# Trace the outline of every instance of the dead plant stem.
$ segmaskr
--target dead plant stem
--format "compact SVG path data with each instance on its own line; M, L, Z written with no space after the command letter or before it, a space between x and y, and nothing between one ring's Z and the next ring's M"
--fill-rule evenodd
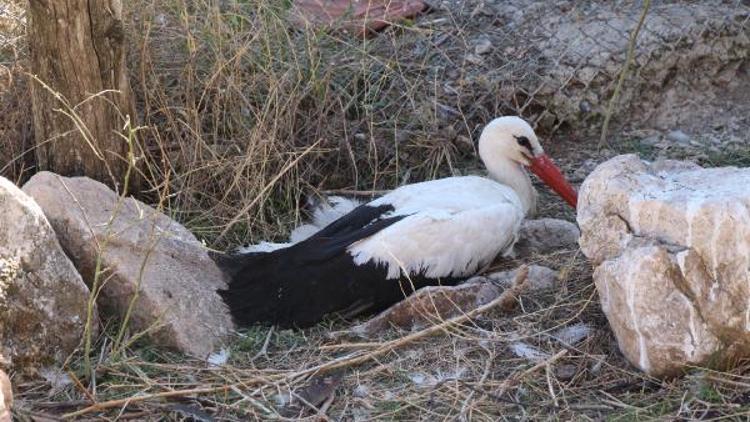
M651 0L644 0L643 9L636 27L631 34L628 46L626 60L622 68L613 94L609 102L605 117L599 142L599 149L605 145L610 121L616 104L619 98L624 81L634 57L634 51L638 35L643 25L651 4Z

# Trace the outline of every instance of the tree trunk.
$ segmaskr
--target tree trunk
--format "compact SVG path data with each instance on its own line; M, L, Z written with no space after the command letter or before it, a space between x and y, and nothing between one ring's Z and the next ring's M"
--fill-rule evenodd
M135 128L134 104L127 73L124 29L122 21L122 5L120 0L29 0L28 31L32 70L39 80L31 83L37 162L40 168L68 176L85 175L115 187L121 186L127 166L128 143L118 134L128 134L122 130L128 115Z

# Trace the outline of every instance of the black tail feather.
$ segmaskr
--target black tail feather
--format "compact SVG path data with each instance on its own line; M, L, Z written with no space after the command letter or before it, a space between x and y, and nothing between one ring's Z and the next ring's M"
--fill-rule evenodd
M242 261L238 255L235 255L219 252L209 250L208 255L224 273L227 277L232 278L240 272L243 266Z
M312 325L321 320L326 314L345 309L357 302L376 304L383 301L382 292L391 290L401 292L397 281L386 281L386 269L375 264L355 265L346 250L352 243L370 236L404 218L400 216L377 220L385 213L392 210L391 206L372 207L364 205L335 221L308 239L289 247L270 252L220 257L217 262L231 278L228 289L218 291L229 307L237 325L245 326L257 323L275 324L286 327L294 326L301 327Z

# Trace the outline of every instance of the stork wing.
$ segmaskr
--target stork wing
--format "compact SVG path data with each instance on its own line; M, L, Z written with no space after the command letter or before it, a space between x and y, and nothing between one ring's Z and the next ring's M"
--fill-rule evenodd
M452 277L461 277L471 275L495 258L498 254L509 249L516 241L520 225L524 217L522 210L514 202L501 202L496 204L472 209L453 211L442 209L427 209L414 213L366 238L351 245L348 250L357 265L371 261L388 267L388 279L400 278L402 271L406 275L420 274L429 278Z

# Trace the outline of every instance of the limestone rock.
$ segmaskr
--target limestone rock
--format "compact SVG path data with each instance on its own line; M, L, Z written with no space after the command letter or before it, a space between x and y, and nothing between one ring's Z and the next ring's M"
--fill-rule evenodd
M98 300L102 310L123 318L133 297L137 294L129 325L132 333L149 330L149 338L155 343L200 358L205 358L220 345L223 338L233 327L228 311L215 289L225 287L224 276L195 237L185 228L163 214L142 203L131 198L121 201L118 209L118 196L103 184L84 177L67 178L48 172L41 172L32 177L23 189L38 202L57 233L61 243L89 285L93 282L97 258L101 251L101 265L106 271L102 277L107 279Z
M580 234L578 227L573 223L563 220L551 218L540 218L542 219L526 220L522 223L519 234L519 239L514 248L515 256L522 257L529 256L535 254L544 254L562 250L568 248L577 248L578 241Z
M63 251L52 228L38 205L11 182L0 176L0 281L0 360L3 366L30 374L42 366L61 363L74 351L81 341L87 317L87 306L89 291L73 265ZM94 318L93 327L98 325Z
M677 129L677 130L670 131L667 135L667 139L673 142L681 144L687 144L691 141L690 136L681 130Z
M550 288L554 287L558 281L557 273L550 268L538 265L528 265L529 270L527 284L527 289L531 291ZM484 276L473 277L469 282L476 282L487 281L504 288L510 287L517 274L518 269L497 272Z
M499 296L505 289L510 287L515 279L518 269L498 272L485 276L476 276L457 286L433 286L423 287L408 297L365 322L356 326L350 330L339 334L354 334L360 337L371 338L392 327L410 330L415 329L466 313L490 302ZM546 267L535 265L531 265L528 272L527 289L531 291L551 287L556 283L557 277L554 271Z
M9 422L13 421L11 412L13 404L13 398L12 385L10 380L6 373L0 370L0 422Z
M580 241L582 250L595 266L594 279L605 312L623 353L635 365L653 376L669 376L677 374L688 365L717 365L741 356L750 356L750 207L750 169L726 168L703 169L694 164L674 161L647 163L633 155L617 156L599 166L582 185L579 198L578 221L582 234Z
M424 287L367 321L351 329L350 333L355 334L360 337L371 338L392 327L409 330L415 329L442 321L472 310L491 301L500 295L503 289L489 282L473 282L455 286L430 286Z

